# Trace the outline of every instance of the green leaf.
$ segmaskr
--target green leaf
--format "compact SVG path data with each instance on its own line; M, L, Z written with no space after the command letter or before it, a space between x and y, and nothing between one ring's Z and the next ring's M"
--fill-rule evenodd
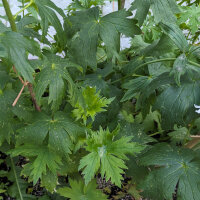
M173 128L174 124L185 126L186 125L197 117L197 114L195 114L194 104L199 104L200 94L199 90L200 92L199 82L198 81L194 82L187 82L183 83L180 87L172 85L162 92L158 97L155 104L154 109L156 109L160 110L162 117L162 126L164 129L168 129Z
M161 23L163 22L159 23L161 27L165 34L169 36L180 50L185 53L186 52L188 51L189 47L188 43L183 33L179 27L175 24L171 24L167 22L163 23Z
M59 107L62 102L62 100L64 96L66 87L65 84L64 80L67 80L69 84L73 84L73 82L66 68L71 67L77 67L77 65L73 63L66 59L63 59L58 56L52 54L48 54L50 55L47 55L44 61L44 67L36 78L36 85L35 89L37 102L40 102L40 100L48 86L49 88L49 95L48 104L52 103L52 110L56 111Z
M37 144L42 145L43 142L47 136L48 134L48 143L50 148L54 149L54 151L60 153L61 156L65 155L65 157L70 153L73 146L73 141L75 141L77 137L83 134L84 134L84 128L81 127L77 124L65 114L61 112L58 112L54 114L54 118L52 119L51 117L44 115L40 114L38 117L37 121L36 121L29 125L23 128L18 131L20 133L18 137L17 138L17 143L20 144ZM30 140L31 137L31 142Z
M41 18L41 25L43 32L43 37L47 35L49 24L50 23L55 29L57 33L59 43L64 49L65 41L66 41L65 38L64 31L61 23L57 15L58 14L64 18L65 18L65 15L62 9L57 7L52 1L48 0L34 0L35 3L38 9L39 14Z
M173 24L175 24L176 20L176 18L175 14L179 12L179 9L177 4L175 0L150 0L151 2L151 8L153 12L155 19L156 23L161 22L167 22Z
M55 191L58 181L58 179L57 174L54 174L48 170L46 174L43 174L42 178L41 179L41 187L45 187L48 191L53 192Z
M180 127L180 128L176 126L174 126L174 131L167 134L170 136L170 137L173 144L185 144L189 139L190 141L190 135L189 130L185 127Z
M150 84L153 79L150 77L146 76L142 76L131 80L123 85L122 87L126 89L127 89L127 91L124 95L121 101L126 101L131 99L137 95L141 90L145 88Z
M155 124L157 125L158 129L158 131L162 131L161 124L161 116L159 112L157 111L153 111L155 112L150 111L149 115L148 113L147 115L143 122L143 124L145 132L151 131L155 130L156 126L155 128Z
M40 48L38 43L32 40L30 40L22 36L21 34L13 32L6 32L1 34L0 35L0 41L6 50L8 55L8 58L16 68L20 75L21 74L27 81L32 82L33 82L33 75L32 75L34 71L29 62L26 55L26 51L34 55L40 56Z
M193 4L192 6L182 7L181 14L180 12L180 17L178 19L178 23L181 24L186 24L189 29L190 29L192 34L196 34L194 33L197 32L199 28L200 20L199 18L200 14L200 7Z
M42 177L42 175L45 175L48 169L55 175L57 175L57 170L58 172L59 167L62 163L61 161L61 157L53 151L51 150L47 147L43 145L36 145L26 144L28 145L19 146L14 149L10 151L11 155L11 156L15 156L20 155L28 157L33 159L32 163L30 163L31 174L30 174L33 180L34 185L37 183L38 179Z
M143 184L144 196L148 198L159 200L164 200L162 199L171 200L177 186L177 198L183 200L189 200L187 199L195 200L200 197L200 187L199 189L200 177L199 173L200 167L200 161L193 160L195 156L194 152L190 150L181 148L181 149L176 147L172 147L164 143L156 145L150 150L143 155L141 159L141 164L147 166L152 165L156 165L158 168L153 170L146 179Z
M132 4L132 5L130 9L131 10L135 10L137 9L135 17L138 21L140 26L143 24L144 20L145 20L150 8L150 0L135 0Z
M96 70L97 61L96 60L98 37L99 36L105 44L108 54L108 59L119 56L117 52L119 48L119 33L125 34L127 36L133 36L136 34L140 34L140 30L135 24L136 22L132 19L127 18L132 14L124 10L117 11L109 14L101 18L99 16L99 9L96 7L79 12L75 12L75 16L70 16L68 20L72 23L71 27L66 19L65 25L71 40L69 43L71 53L77 63L85 67L89 66ZM73 33L71 36L71 31Z
M107 196L101 192L102 191L96 189L97 187L96 181L94 180L91 181L88 185L84 185L84 183L82 179L78 181L69 179L69 181L71 188L67 187L61 188L58 189L58 193L62 196L69 198L72 200L95 200L106 200L107 198Z
M82 101L78 101L74 102L73 99L71 102L72 106L76 108L73 111L73 113L77 120L78 119L84 119L82 120L86 123L87 118L90 117L91 117L94 122L95 116L96 114L102 112L107 111L103 108L109 107L107 106L112 102L114 98L106 99L105 97L101 97L100 95L100 91L98 92L96 92L96 88L94 87L88 86L85 88L81 88L79 96L81 96L78 100L82 99Z
M146 144L152 142L156 142L156 140L155 139L151 137L146 134L145 135L144 126L142 124L134 123L121 122L120 124L121 126L121 131L119 133L120 136L127 136L132 137L132 142L136 142L140 144Z
M90 152L90 153L82 158L80 162L79 169L83 169L82 174L84 175L85 183L88 184L94 176L98 169L100 168L101 175L106 177L106 181L110 180L115 184L120 187L122 178L123 169L128 169L123 161L128 159L127 158L126 154L132 154L140 152L144 147L136 143L130 142L131 137L123 137L117 140L114 140L114 137L117 133L119 131L118 128L111 132L108 129L104 131L101 127L100 130L96 132L92 132L86 141L87 145L86 150Z

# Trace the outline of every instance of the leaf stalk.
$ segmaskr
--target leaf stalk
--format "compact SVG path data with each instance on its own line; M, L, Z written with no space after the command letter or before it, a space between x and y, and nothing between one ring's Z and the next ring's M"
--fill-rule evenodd
M24 10L25 10L33 4L33 0L32 1L20 10L15 14L14 19L16 19L18 15L22 12L24 12Z

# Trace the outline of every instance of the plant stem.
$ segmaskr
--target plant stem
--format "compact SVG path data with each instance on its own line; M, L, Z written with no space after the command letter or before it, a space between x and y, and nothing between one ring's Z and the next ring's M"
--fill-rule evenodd
M159 131L149 135L150 137L160 134L164 132L164 130L160 131Z
M15 22L15 20L12 14L9 4L7 0L2 0L4 8L10 24L12 31L17 32L17 28Z
M20 197L20 200L23 200L23 198L19 184L16 171L14 163L12 158L10 156L11 164L13 171L15 177L16 183Z
M200 67L200 64L197 63L192 61L188 61L188 63L197 67Z
M118 0L118 10L121 10L122 6L122 0Z
M28 4L15 14L14 19L16 19L19 13L20 14L22 12L24 12L24 10L31 6L33 3L33 1L32 1Z
M10 9L10 7L7 0L1 0L3 1L3 5L6 12L6 14L9 20L11 27L12 31L17 32L16 23L15 25L15 20ZM28 86L29 91L34 105L36 110L38 111L42 111L41 110L38 104L37 103L36 98L35 100L35 95L33 91L32 84L29 83ZM33 0L31 0L31 2L20 11L22 11L26 9L28 5L31 6L29 5L33 3ZM24 83L24 82L22 78L21 77L19 78L22 82L23 85ZM17 74L17 72L14 66L13 67L13 68L16 74ZM16 101L15 105L17 103Z

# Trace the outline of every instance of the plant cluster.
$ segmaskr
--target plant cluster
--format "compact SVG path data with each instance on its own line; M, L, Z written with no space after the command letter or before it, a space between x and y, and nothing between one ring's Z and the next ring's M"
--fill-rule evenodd
M101 179L114 185L119 188L123 188L137 200L144 198L151 200L171 200L175 197L179 200L200 200L200 147L199 143L200 119L198 110L200 103L200 14L199 0L193 1L185 0L181 1L169 0L135 0L129 10L122 9L121 0L119 0L119 10L103 16L101 9L104 0L75 0L64 10L58 7L50 0L19 0L22 4L20 12L12 14L7 0L2 0L1 4L6 12L6 16L1 16L0 27L0 199L28 200L32 199L45 200L60 200L68 198L72 200L102 200L110 198L108 192L100 190L97 179ZM120 38L122 34L130 38L131 47L124 49L120 49ZM50 35L49 28L54 29L56 34ZM129 176L128 187L123 181ZM36 194L35 189L42 190L42 194ZM7 26L2 21L9 21Z

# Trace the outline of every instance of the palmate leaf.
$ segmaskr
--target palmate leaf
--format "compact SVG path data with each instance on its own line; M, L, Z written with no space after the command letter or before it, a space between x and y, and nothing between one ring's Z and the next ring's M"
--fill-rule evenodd
M37 117L37 121L36 121L29 125L23 128L18 131L20 133L18 137L17 138L17 143L20 144L37 144L42 145L43 142L47 136L48 134L48 143L49 147L54 149L54 151L59 152L61 155L66 157L71 151L71 149L73 146L73 141L79 136L83 134L84 134L84 128L81 127L77 124L65 114L61 112L60 112L55 113L53 120L51 117L41 114Z
M200 8L198 5L197 7L193 4L192 6L182 7L182 12L180 14L180 18L179 16L178 22L179 24L183 24L185 23L189 29L190 29L192 34L195 34L196 30L197 32L200 26L200 18L199 20L200 12Z
M71 188L67 187L60 188L58 189L58 193L62 196L69 198L72 200L95 200L106 200L107 198L107 196L101 192L102 191L96 189L97 187L96 181L94 180L91 181L88 185L84 185L84 183L82 179L78 181L69 179L69 181Z
M68 33L71 31L76 33L69 43L70 51L77 63L85 67L89 66L95 69L97 64L96 57L98 37L100 37L105 44L106 48L107 48L108 58L110 58L118 56L117 52L119 48L119 33L126 34L124 35L132 37L136 34L140 34L140 30L135 24L136 22L132 19L126 18L132 15L131 13L124 10L117 11L109 14L101 18L100 19L99 13L99 9L96 7L83 11L75 12L75 16L69 17L69 20L72 24L71 29L67 20L65 21L66 27L66 32Z
M193 120L199 115L195 114L194 104L200 105L199 99L200 101L200 92L199 81L195 81L193 82L188 82L182 83L180 87L173 85L169 87L160 94L156 100L156 102L154 106L154 109L156 109L160 110L162 117L162 127L169 130L169 129L173 128L174 124L185 126L186 125Z
M156 165L157 169L153 170L147 177L144 181L141 188L144 190L143 194L144 196L153 200L161 200L165 199L167 200L171 200L177 186L177 191L178 199L185 200L192 199L190 200L195 200L200 198L200 190L199 186L200 182L200 176L199 172L200 168L200 160L194 160L196 154L190 150L181 148L173 147L165 143L161 143L156 145L142 156L140 164L147 166L152 165Z
M56 6L52 1L48 0L34 0L34 2L33 6L36 6L38 10L39 14L41 18L41 25L43 33L43 36L46 36L48 31L49 25L49 23L54 27L57 33L59 44L60 42L61 47L63 47L64 49L66 39L65 41L64 31L61 23L57 15L58 13L64 20L65 16L65 15L62 9Z
M34 184L36 184L39 178L41 178L43 174L45 175L48 169L55 175L57 175L57 169L58 171L60 165L62 164L60 155L55 153L55 151L49 149L47 146L43 145L36 145L28 144L26 145L19 146L14 149L10 151L11 155L12 156L16 156L20 155L25 156L29 158L32 158L33 160L32 162L27 164L27 166L28 164L31 171L30 177L31 175Z
M90 116L94 122L96 114L102 112L107 111L103 108L109 107L107 106L115 99L113 98L108 99L104 97L101 97L100 95L100 91L96 92L96 88L95 87L87 86L86 88L82 88L80 89L77 97L75 98L79 101L73 101L73 98L70 102L75 109L74 108L73 113L77 120L82 118L85 124L87 120Z
M27 80L30 82L33 82L33 78L32 74L34 71L29 62L27 58L26 51L27 51L33 55L41 56L40 55L40 48L38 43L32 40L30 40L24 37L20 34L15 32L5 32L1 34L0 35L0 41L7 53L8 58L16 68L19 73L20 74Z
M80 162L79 169L83 169L82 174L84 175L85 183L88 184L94 176L100 167L101 176L104 177L105 175L107 182L110 178L113 183L120 187L121 185L121 180L123 179L121 174L124 174L123 169L127 169L124 160L128 160L126 154L132 154L140 152L144 147L138 144L139 143L130 142L132 138L130 137L123 137L117 140L114 140L114 137L117 133L119 131L118 128L111 132L108 129L104 131L101 127L100 130L96 132L92 132L91 136L87 140L87 145L86 150L90 152L90 153L82 158Z
M71 62L67 59L62 59L61 57L51 54L47 54L45 58L43 63L44 67L36 78L36 86L35 88L36 98L39 103L43 94L49 85L49 95L48 104L52 103L52 110L57 110L62 102L63 97L65 93L66 85L65 87L65 82L64 80L68 81L69 84L73 85L73 82L66 68L71 67L77 67L77 65Z

